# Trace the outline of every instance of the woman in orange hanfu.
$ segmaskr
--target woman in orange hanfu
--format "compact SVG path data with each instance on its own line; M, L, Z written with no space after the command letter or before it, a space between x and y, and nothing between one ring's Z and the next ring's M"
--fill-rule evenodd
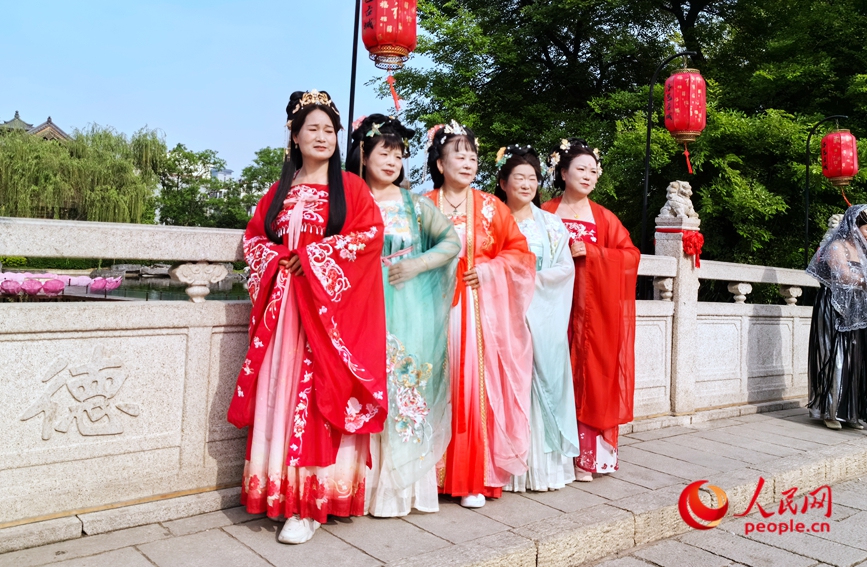
M580 456L575 459L576 480L590 482L594 473L610 473L618 469L617 451L618 425L631 422L633 415L635 308L635 289L640 253L631 241L629 233L612 212L590 200L589 195L595 188L601 170L598 156L582 139L563 139L560 146L551 155L551 167L554 171L554 187L563 193L544 204L542 209L560 216L570 233L570 244L576 270L570 328L570 349L579 432Z
M452 396L452 439L438 468L438 484L441 493L461 497L461 506L482 507L486 497L498 497L513 475L526 474L529 445L529 410L533 355L531 338L524 318L533 296L535 281L535 259L507 206L494 196L471 188L478 169L478 149L472 131L454 121L429 131L428 166L436 189L427 195L454 224L462 242L458 268L458 280L450 318L448 343Z
M326 92L294 92L287 108L291 140L280 178L260 201L244 236L245 259L251 270L249 289L253 304L250 325L250 344L228 413L229 422L239 427L250 426L241 497L249 512L287 519L277 539L285 543L304 543L329 516L363 515L369 434L380 432L387 413L384 300L380 255L383 244L383 222L367 185L357 176L343 172L336 141L341 122L336 108Z

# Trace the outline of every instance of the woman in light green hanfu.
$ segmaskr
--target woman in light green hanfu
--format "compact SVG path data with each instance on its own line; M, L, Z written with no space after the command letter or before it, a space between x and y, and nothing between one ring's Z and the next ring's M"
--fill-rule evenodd
M450 439L451 408L447 360L447 335L449 310L454 292L457 257L461 247L460 240L452 225L429 199L398 187L404 176L402 161L412 132L395 119L379 114L362 119L353 133L353 142L346 165L349 171L359 172L369 185L382 215L385 229L382 263L386 310L389 413L382 435L371 435L371 467L366 478L366 508L371 515L382 517L404 516L413 508L426 512L439 511L435 465L441 459Z

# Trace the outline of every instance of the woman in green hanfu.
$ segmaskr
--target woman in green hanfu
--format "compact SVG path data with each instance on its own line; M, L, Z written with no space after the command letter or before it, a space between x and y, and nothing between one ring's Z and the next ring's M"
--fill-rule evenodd
M404 516L413 508L426 512L439 511L435 465L442 457L450 438L451 410L447 360L447 335L449 310L454 292L457 257L461 247L460 239L449 221L428 198L398 187L404 177L403 159L413 131L405 128L398 120L376 113L360 120L354 131L346 167L366 180L381 212L385 228L382 262L387 328L387 373L389 414L382 435L371 435L371 465L366 478L366 507L371 515L382 517Z

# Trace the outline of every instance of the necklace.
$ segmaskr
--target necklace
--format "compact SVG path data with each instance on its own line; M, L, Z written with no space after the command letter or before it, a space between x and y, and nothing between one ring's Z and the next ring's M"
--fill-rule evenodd
M458 212L458 208L466 202L469 192L468 194L468 190L465 194L464 198L461 202L456 205L455 205L446 197L445 192L442 192L442 195L445 200L453 209L453 214L457 214Z
M571 204L566 202L565 200L561 199L561 203L566 205L574 215L573 218L576 220L578 220L580 216L578 212L573 208Z

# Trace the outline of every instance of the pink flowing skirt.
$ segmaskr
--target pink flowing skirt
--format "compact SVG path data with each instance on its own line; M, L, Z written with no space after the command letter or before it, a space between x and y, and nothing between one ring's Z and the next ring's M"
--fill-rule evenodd
M288 518L296 515L325 523L328 515L345 516L364 514L365 481L369 435L343 435L335 464L323 467L299 467L286 460L290 445L301 442L300 432L306 424L307 400L312 387L305 370L313 356L307 343L294 298L288 280L277 329L267 350L257 384L254 423L248 434L248 450L243 479L241 501L251 513L265 513L272 518Z

